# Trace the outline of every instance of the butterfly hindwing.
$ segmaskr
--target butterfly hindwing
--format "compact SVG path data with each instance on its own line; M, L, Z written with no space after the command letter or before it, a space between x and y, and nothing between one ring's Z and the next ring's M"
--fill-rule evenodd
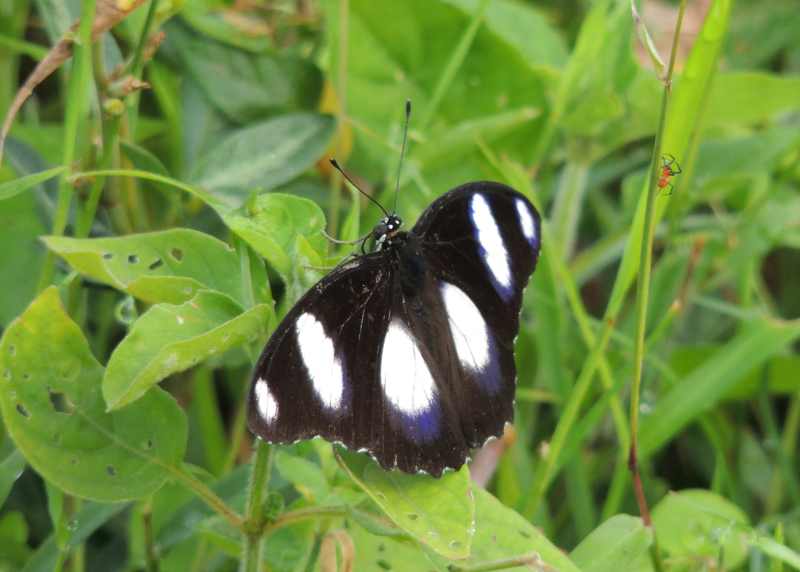
M513 352L515 339L518 333L522 295L537 262L540 244L540 222L538 212L523 195L504 185L488 182L476 182L456 188L436 200L422 215L412 231L419 239L421 251L434 276L448 322L458 368L457 380L453 385L464 435L471 447L482 445L487 438L501 434L505 423L512 420L516 373Z

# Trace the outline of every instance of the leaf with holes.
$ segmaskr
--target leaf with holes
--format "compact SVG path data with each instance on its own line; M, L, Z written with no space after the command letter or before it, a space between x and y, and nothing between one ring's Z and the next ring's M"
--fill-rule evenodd
M256 196L243 208L223 217L225 222L236 234L249 243L255 251L265 258L286 282L293 282L293 272L299 271L295 263L298 257L298 237L303 236L316 253L325 254L326 244L322 231L325 225L325 217L320 207L312 201L304 198L278 193L269 193Z
M118 238L83 239L49 236L42 239L48 248L66 260L77 271L93 279L110 285L149 303L168 302L178 304L192 298L198 290L209 289L225 293L243 303L243 288L238 256L227 244L209 235L188 229L174 229L166 231L132 235Z
M187 437L187 424L185 415L170 395L160 390L152 391L137 403L119 412L106 414L100 387L104 369L95 359L82 332L63 310L56 287L44 291L6 331L0 344L0 410L10 435L31 466L52 484L75 496L106 502L112 502L140 498L157 490L169 476L170 470L183 458Z
M269 306L260 304L244 312L236 302L223 294L201 290L190 300L180 305L160 304L153 306L135 322L127 337L116 347L109 360L103 381L103 395L110 411L118 409L140 398L152 386L171 374L187 369L212 356L220 354L231 348L264 337L274 320L274 314Z
M341 450L343 465L351 477L397 525L435 552L449 559L461 559L469 557L475 523L475 504L468 469L465 465L460 471L447 473L438 479L425 475L411 475L395 471L385 471L367 457Z
M313 165L327 149L334 132L335 122L330 116L307 113L294 113L275 118L237 130L210 149L200 160L191 177L192 183L218 194L245 198L252 189L267 190L272 189L292 179Z

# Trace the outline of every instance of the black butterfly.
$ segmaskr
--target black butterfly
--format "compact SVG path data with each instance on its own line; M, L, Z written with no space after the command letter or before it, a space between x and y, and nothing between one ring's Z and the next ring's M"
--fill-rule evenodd
M248 424L252 432L269 442L287 443L318 436L370 454L385 468L440 476L445 468L457 469L466 462L469 450L502 433L505 423L512 420L516 373L512 348L518 332L523 291L535 267L540 247L540 217L526 197L499 182L472 182L451 190L430 204L410 232L401 231L402 219L388 212L371 233L376 246L373 251L341 264L308 291L288 313L269 340L257 364L249 396Z

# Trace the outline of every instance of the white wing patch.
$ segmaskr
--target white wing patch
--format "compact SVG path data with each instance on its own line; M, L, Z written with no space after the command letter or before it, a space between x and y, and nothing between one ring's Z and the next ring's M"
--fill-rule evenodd
M259 412L263 420L268 424L272 422L277 417L278 411L278 404L274 397L270 391L267 383L263 378L259 378L255 385L255 390L256 404Z
M296 321L296 330L298 346L314 390L324 406L329 409L335 409L340 407L344 388L343 373L341 362L336 356L332 339L326 334L320 321L309 313L305 313Z
M402 413L414 416L421 414L430 408L436 396L436 387L431 374L417 346L416 342L403 324L397 320L391 320L384 340L381 359L381 380L384 393L389 402Z
M535 225L530 209L523 200L517 198L515 201L517 211L521 227L524 235L531 243L537 239Z
M462 365L474 371L482 370L488 365L490 358L490 346L487 327L486 323L476 305L464 291L454 285L443 282L441 288L446 311L449 320L450 330L454 341L457 354Z
M477 192L471 199L471 217L477 230L477 238L484 252L484 261L498 283L505 288L511 288L511 270L509 264L508 255L497 224L486 199Z

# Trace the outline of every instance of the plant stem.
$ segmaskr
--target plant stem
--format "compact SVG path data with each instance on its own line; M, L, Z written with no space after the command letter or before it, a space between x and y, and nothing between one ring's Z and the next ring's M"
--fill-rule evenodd
M157 551L155 545L152 517L152 496L144 502L142 510L142 519L144 535L147 568L147 572L159 572L159 565Z
M75 46L75 54L72 71L68 82L64 128L62 164L66 169L60 180L56 210L53 222L52 235L63 236L68 220L73 191L73 187L69 177L69 172L75 159L78 135L81 124L81 119L87 110L87 90L91 80L92 71L91 66L92 26L94 21L96 4L94 0L82 0L81 15L78 35L79 39ZM38 290L42 290L50 284L53 277L55 261L53 253L48 249L38 284Z
M150 0L150 2L141 33L135 49L131 64L131 74L135 79L140 79L142 75L144 49L147 43L155 16L157 4L157 0ZM128 123L128 128L130 139L134 141L138 116L139 91L136 90L127 97Z
M349 0L339 0L338 17L339 15L338 42L337 97L337 136L336 147L334 151L336 155L340 155L341 147L340 141L344 135L344 120L346 116L347 88L347 65L349 29ZM329 178L330 194L330 202L328 212L328 224L329 232L336 236L341 207L342 177L338 170L333 169Z
M630 407L631 439L628 461L638 505L645 526L652 527L652 521L644 493L638 466L637 443L639 420L640 397L644 363L647 314L651 276L652 256L655 226L655 200L659 190L657 185L660 173L660 163L662 140L665 127L671 91L671 85L681 27L686 6L686 0L681 0L674 34L667 75L664 81L664 89L658 127L656 133L651 160L651 170L648 188L641 244L636 300L636 327L634 351L634 368Z
M233 526L237 528L242 528L243 524L243 518L230 507L212 490L202 482L195 477L179 467L165 465L165 468L171 473L174 478L196 495L213 510L224 518Z
M272 447L261 439L257 439L255 454L247 498L246 517L242 527L244 535L244 552L240 567L241 572L258 572L261 558L265 522L263 516L263 502L268 486L272 461Z

